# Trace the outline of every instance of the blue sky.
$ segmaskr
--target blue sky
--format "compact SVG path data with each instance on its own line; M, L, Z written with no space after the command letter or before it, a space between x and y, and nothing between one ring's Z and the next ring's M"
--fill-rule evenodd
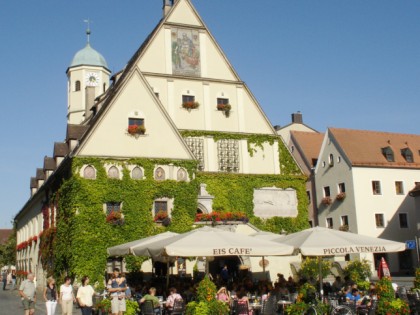
M289 124L291 112L302 111L305 123L320 131L333 127L375 130L419 134L420 94L420 1L408 0L317 0L261 1L191 0L240 76L247 84L274 126ZM67 80L65 72L74 54L86 44L84 19L91 18L91 45L104 55L112 72L120 71L162 17L162 0L85 1L81 0L63 1L52 0L34 1L0 1L0 56L1 64L0 91L2 96L0 134L1 134L0 161L2 205L0 212L0 228L11 227L11 220L29 198L29 181L38 167L42 167L44 155L52 156L54 142L63 141L65 136L67 100Z

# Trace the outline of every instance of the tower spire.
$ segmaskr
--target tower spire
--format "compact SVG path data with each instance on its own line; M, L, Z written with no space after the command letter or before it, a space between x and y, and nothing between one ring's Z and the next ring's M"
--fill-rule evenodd
M87 23L86 36L87 34L87 44L90 44L90 33L91 35L90 26L91 21L88 17L88 19L83 21L86 23Z

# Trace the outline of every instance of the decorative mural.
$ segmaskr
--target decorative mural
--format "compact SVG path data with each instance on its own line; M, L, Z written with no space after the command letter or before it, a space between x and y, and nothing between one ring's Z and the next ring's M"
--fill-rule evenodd
M199 32L196 30L191 30L179 28L171 28L172 52L172 66L173 74L187 75L192 76L201 76L200 67L200 55Z

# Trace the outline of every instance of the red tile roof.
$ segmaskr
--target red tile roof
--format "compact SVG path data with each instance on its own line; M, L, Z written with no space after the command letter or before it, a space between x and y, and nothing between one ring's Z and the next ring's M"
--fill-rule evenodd
M316 165L313 165L313 161L318 159L319 154L324 137L324 133L311 132L295 131L291 131L291 137L294 143L298 146L303 158L311 168Z
M353 166L367 166L378 167L401 168L420 168L420 135L406 134L359 130L333 128L329 128L330 135L335 139L343 150L345 154L350 160ZM381 149L389 147L393 150L394 156L394 162L388 162ZM401 150L409 148L413 154L413 162L411 163L406 160L401 151Z

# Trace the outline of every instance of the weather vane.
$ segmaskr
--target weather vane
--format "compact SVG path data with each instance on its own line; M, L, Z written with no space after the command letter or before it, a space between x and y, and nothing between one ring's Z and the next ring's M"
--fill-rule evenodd
M83 21L86 23L87 23L87 28L86 32L87 36L87 42L90 43L90 33L91 35L90 27L90 23L92 22L89 18Z

